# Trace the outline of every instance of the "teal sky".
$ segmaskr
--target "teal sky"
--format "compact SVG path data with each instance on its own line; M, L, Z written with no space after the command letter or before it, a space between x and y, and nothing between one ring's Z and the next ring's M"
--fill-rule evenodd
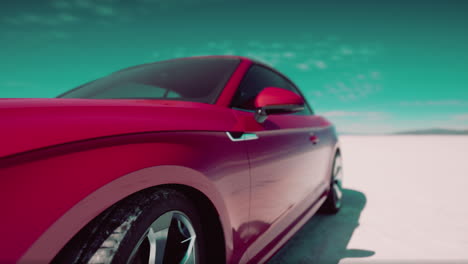
M277 68L297 83L317 113L325 115L337 124L339 132L388 132L414 129L437 128L468 129L468 1L293 1L241 0L235 1L213 0L46 0L36 1L28 0L10 1L0 2L0 97L53 97L80 84L128 66L165 59L195 55L232 54L256 58Z

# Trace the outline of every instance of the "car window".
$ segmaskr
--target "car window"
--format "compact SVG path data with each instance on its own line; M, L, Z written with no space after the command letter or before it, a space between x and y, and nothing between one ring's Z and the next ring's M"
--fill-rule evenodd
M151 99L181 100L208 103L214 103L230 77L240 63L240 59L232 58L192 58L188 59L178 59L160 62L138 66L122 70L74 89L58 97L61 98L78 98L101 99L130 99L134 98Z
M124 83L119 83L113 86L111 91L112 93L112 97L116 99L123 98L130 98L128 97L137 98L146 98L144 97L157 98L164 97L165 92L166 94L167 89L160 87L133 82L122 82ZM97 97L108 93L99 93L93 96Z
M294 92L302 96L298 90L290 81L278 74L265 67L258 65L253 65L246 74L232 100L231 107L246 110L255 110L254 102L255 98L264 88L269 87L276 87L286 89ZM304 110L295 114L312 114L309 108L306 103L306 106Z

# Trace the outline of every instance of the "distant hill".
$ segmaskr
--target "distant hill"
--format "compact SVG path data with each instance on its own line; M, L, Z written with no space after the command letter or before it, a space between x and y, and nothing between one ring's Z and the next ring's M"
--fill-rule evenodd
M393 135L468 135L468 130L460 130L446 129L435 128L431 129L426 129L416 130L404 131L393 133Z
M428 129L412 130L395 132L385 133L360 133L354 132L338 131L338 135L341 136L376 136L399 135L468 135L468 130L443 129L441 128L431 128L433 129Z

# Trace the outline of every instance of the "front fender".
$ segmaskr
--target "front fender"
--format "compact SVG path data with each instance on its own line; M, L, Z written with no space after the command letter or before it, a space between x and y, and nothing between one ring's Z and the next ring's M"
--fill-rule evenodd
M0 160L0 207L2 211L0 226L8 227L3 230L0 239L0 247L3 251L0 261L13 262L20 260L24 262L46 262L51 260L66 243L70 239L91 220L113 204L133 193L147 188L165 184L176 184L189 186L200 191L211 200L219 214L226 241L226 252L228 259L232 259L230 254L245 251L246 241L245 234L240 234L248 220L250 185L250 179L247 155L244 145L232 141L222 132L157 132L116 136L71 143L25 153Z
M203 193L214 205L220 217L226 241L232 241L232 233L230 229L230 222L224 200L219 192L212 183L201 173L189 168L169 165L146 168L136 171L119 178L95 191L77 204L70 210L61 217L44 233L38 239L20 260L21 263L46 262L53 258L68 241L89 222L102 212L120 200L132 194L147 188L160 185L171 184L178 184L192 187ZM176 181L169 177L154 177L157 175L173 175L177 175ZM232 245L226 245L226 253L232 250Z

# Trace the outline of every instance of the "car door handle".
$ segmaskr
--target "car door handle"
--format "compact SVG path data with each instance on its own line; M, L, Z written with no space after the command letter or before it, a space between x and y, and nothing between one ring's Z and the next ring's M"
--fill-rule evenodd
M254 140L258 139L258 136L254 133L230 132L226 132L226 133L230 140L235 142L239 141L243 141Z
M309 140L313 143L311 144L316 144L320 142L320 140L318 136L315 134L313 133L309 135Z

